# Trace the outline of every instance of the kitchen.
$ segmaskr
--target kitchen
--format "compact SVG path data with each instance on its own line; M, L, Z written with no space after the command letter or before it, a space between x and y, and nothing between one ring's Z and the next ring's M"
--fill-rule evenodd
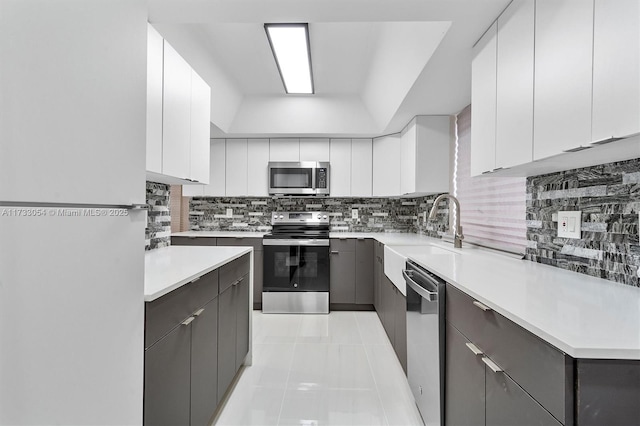
M261 236L273 231L273 212L318 212L329 217L330 261L329 315L307 315L312 321L363 313L382 330L399 372L411 359L400 310L409 297L398 263L407 258L446 282L446 317L442 358L457 363L444 362L441 421L451 424L525 424L543 418L553 424L636 424L640 346L638 277L639 143L638 1L487 1L480 2L404 1L343 2L328 9L317 2L290 2L64 1L1 1L0 6L1 107L0 120L0 242L0 424L141 424L153 388L145 388L145 352L176 328L154 301L170 294L185 302L187 314L181 317L195 349L198 324L217 320L216 367L180 380L187 387L216 370L216 401L258 363L255 335L267 320L287 315L261 313L259 281L266 253ZM309 22L315 95L286 95L263 26L269 22ZM267 167L269 161L329 161L329 196L306 198L269 194ZM429 220L437 194L456 194L461 206L455 213L444 200ZM208 247L179 247L171 238L206 241ZM525 255L525 260L477 247L478 243ZM462 248L451 244L458 219L462 224ZM175 220L186 235L173 235L168 223ZM157 256L167 251L186 254L182 260ZM513 393L485 393L491 383ZM465 394L460 388L483 388L482 396ZM602 401L594 413L584 401ZM466 352L447 346L458 341ZM149 256L158 262L145 269Z

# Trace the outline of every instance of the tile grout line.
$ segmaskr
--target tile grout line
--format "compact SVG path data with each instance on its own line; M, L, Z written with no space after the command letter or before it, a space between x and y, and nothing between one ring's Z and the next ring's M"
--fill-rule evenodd
M382 398L380 394L378 383L375 376L369 355L366 349L366 345L364 344L364 340L362 335L360 323L357 316L353 315L355 316L357 329L361 339L363 342L363 347L365 355L369 369L371 375L375 386L376 394L378 398L378 401L382 410L384 414L384 418L386 425L390 425L388 417L387 412L382 402Z

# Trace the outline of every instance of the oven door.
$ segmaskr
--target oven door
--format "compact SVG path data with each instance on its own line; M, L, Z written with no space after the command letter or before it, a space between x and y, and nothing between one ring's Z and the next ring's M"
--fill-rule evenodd
M272 239L263 241L264 249L264 275L263 292L329 292L329 240L281 240Z
M293 194L310 195L315 194L316 162L311 162L290 163L284 162L280 163L276 162L269 162L269 194Z

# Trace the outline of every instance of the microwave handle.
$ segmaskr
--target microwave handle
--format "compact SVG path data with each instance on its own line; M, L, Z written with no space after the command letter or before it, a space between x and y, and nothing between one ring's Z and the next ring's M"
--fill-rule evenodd
M317 165L312 168L312 177L311 188L315 190L316 189L317 189L316 177L318 168Z

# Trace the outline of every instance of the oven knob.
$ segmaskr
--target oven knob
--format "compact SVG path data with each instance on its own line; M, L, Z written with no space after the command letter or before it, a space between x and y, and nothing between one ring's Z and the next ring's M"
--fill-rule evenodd
M327 219L327 216L325 215L324 214L323 219Z
M317 217L319 219L321 219L322 215L320 214L318 214Z
M280 215L279 218L282 219L283 219L283 215Z

